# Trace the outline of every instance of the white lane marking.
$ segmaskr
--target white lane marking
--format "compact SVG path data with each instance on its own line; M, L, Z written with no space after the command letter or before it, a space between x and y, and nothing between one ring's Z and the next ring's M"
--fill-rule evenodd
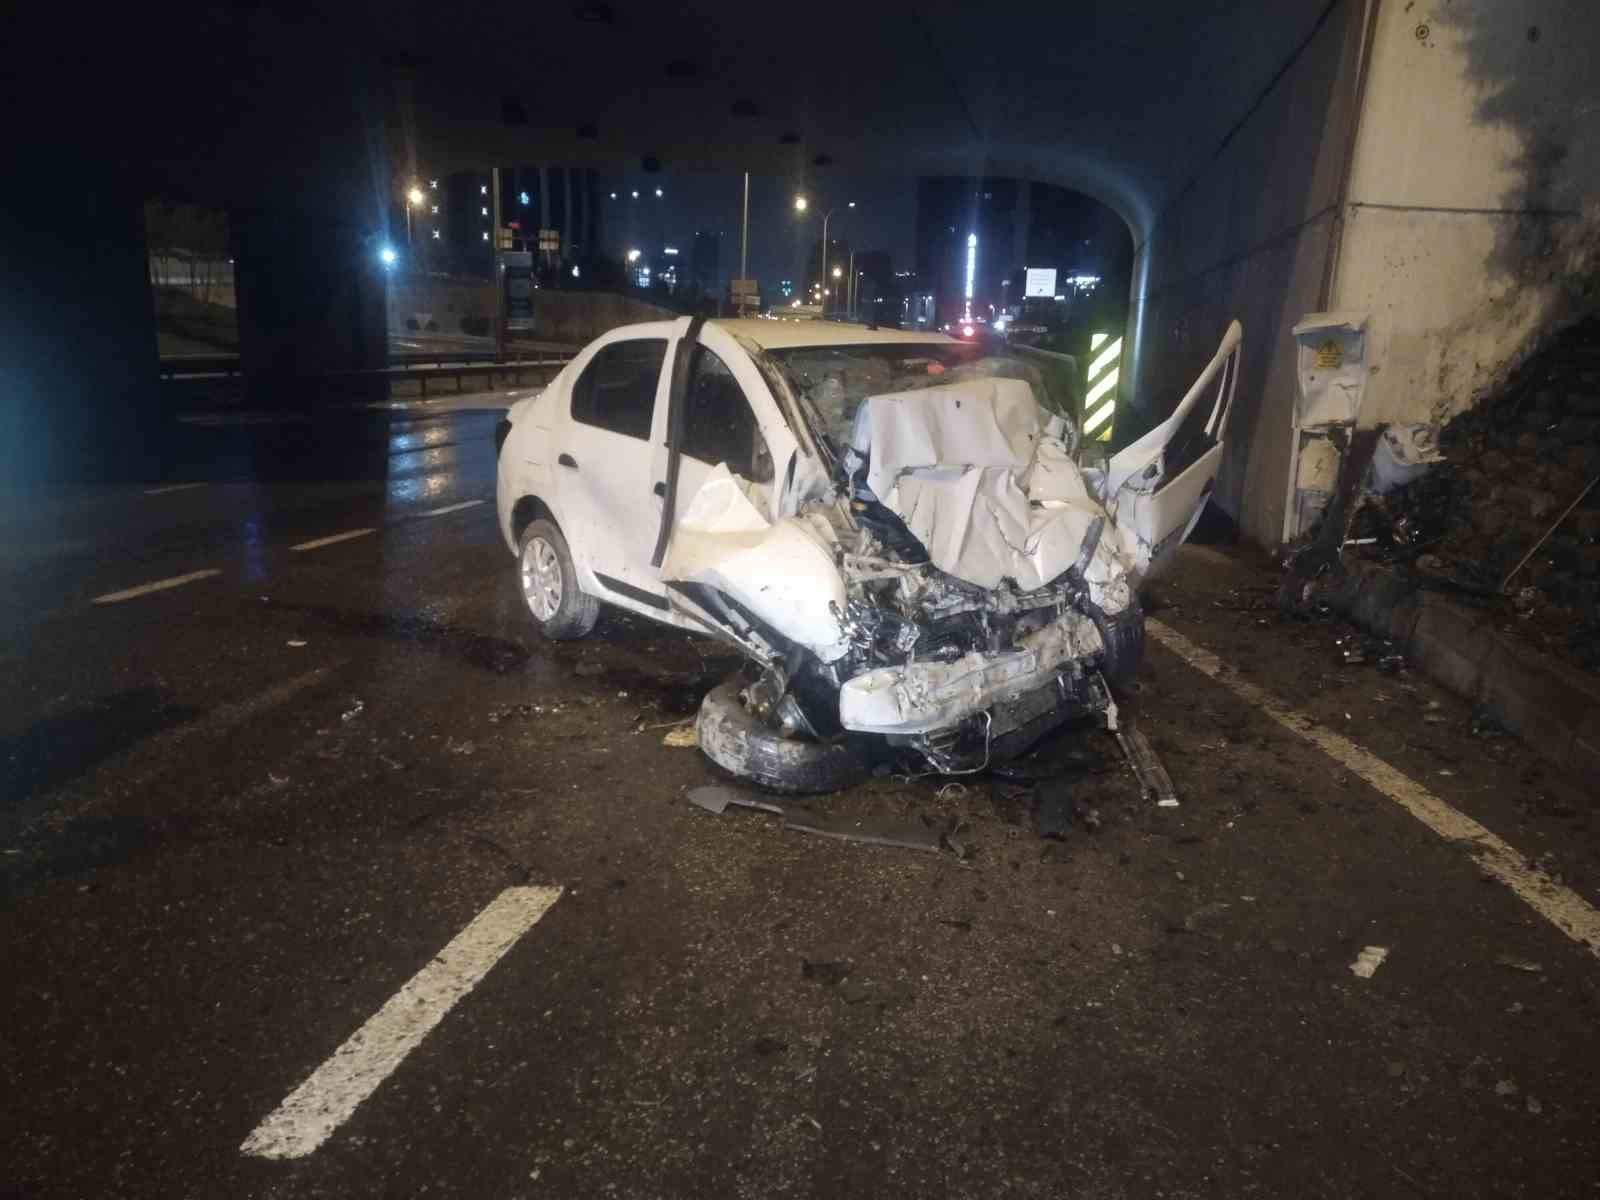
M1503 883L1544 918L1600 959L1600 913L1579 895L1528 866L1528 858L1471 817L1465 815L1403 773L1302 712L1283 705L1269 693L1231 673L1220 658L1154 618L1145 623L1151 636L1186 662L1311 743L1399 805L1446 840L1470 843L1471 855L1481 870Z
M198 580L221 574L220 569L203 569L183 575L156 581L131 588L95 597L91 602L95 604L109 604L127 600L155 592L177 587Z
M370 527L345 532L300 543L290 547L292 552L303 552L361 537L376 532L375 528Z
M478 915L270 1114L240 1145L243 1153L266 1158L299 1158L314 1152L402 1062L456 1003L474 987L496 963L554 904L564 891L560 885L507 888Z
M483 499L475 499L420 512L419 517L435 517L459 511L485 503Z
M145 489L144 494L150 496L154 496L198 488L208 486L205 481L168 485Z

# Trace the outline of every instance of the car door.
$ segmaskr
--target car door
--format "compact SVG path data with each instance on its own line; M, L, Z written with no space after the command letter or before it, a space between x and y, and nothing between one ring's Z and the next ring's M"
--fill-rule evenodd
M652 438L665 397L670 326L662 324L643 337L639 330L601 345L576 378L571 390L570 417L553 468L564 517L573 527L566 531L581 573L586 567L604 593L657 607L661 589L649 564L659 522L659 501L652 490Z
M1237 380L1242 327L1233 320L1216 353L1167 420L1108 460L1101 498L1119 529L1133 538L1135 583L1158 575L1171 563L1177 548L1193 530L1213 492L1226 444L1226 425ZM1209 407L1202 402L1208 395L1212 401Z

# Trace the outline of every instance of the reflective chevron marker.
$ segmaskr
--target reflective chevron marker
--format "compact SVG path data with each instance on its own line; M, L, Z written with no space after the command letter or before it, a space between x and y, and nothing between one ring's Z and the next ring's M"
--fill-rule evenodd
M1116 403L1116 387L1119 377L1119 363L1124 341L1120 336L1111 341L1108 333L1096 333L1091 336L1090 349L1093 356L1087 371L1083 431L1085 438L1092 435L1101 440L1110 440Z

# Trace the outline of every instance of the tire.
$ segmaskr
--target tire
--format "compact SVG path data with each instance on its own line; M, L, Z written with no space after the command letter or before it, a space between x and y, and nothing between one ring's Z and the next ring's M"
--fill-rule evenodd
M1102 668L1103 674L1114 691L1121 692L1131 686L1136 677L1144 655L1145 621L1143 609L1135 596L1124 611L1112 616L1092 604L1084 605L1100 633L1105 644L1105 656Z
M580 590L570 549L559 529L551 521L540 519L529 524L520 537L517 564L519 586L530 615L543 636L552 640L572 640L588 635L598 619L600 601Z
M842 741L822 742L785 738L761 722L741 701L739 683L730 680L713 689L703 700L695 728L700 748L713 763L732 775L777 793L800 794L837 791L864 781L870 774L869 766Z

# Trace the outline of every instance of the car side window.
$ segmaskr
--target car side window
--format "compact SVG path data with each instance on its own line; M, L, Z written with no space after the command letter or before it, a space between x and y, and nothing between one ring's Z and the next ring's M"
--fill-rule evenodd
M575 421L641 440L649 438L660 372L666 355L667 341L663 339L636 339L611 343L596 353L573 386L571 414Z
M692 351L686 399L683 453L712 466L725 462L731 471L755 483L771 483L774 473L771 457L748 399L729 368L713 351L699 344Z

